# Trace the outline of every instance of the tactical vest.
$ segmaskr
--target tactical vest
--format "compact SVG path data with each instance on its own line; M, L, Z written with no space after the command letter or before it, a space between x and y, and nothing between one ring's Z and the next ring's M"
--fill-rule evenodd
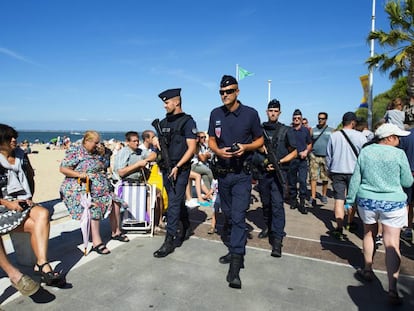
M160 125L162 132L162 134L166 137L168 146L168 152L170 160L174 166L180 160L187 150L187 144L186 139L184 135L184 127L188 120L192 119L191 115L182 113L175 115L169 116L161 121Z

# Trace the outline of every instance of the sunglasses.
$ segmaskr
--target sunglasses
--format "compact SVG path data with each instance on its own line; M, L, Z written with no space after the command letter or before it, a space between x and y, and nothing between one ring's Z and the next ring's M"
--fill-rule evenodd
M318 118L318 120L326 120L326 118Z
M291 119L296 120L300 120L302 118L300 117L294 117Z
M224 95L225 94L229 95L234 93L237 89L229 89L227 90L221 90L219 91L220 95Z
M198 136L198 138L203 139L207 138L205 137L207 136Z

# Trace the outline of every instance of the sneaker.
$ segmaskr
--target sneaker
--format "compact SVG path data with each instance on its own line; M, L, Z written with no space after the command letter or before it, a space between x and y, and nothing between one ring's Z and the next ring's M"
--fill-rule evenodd
M400 237L404 240L411 243L412 241L412 229L407 227L406 227L404 228L403 228L401 232Z
M322 196L320 199L320 200L323 204L327 204L328 202L328 198L326 196Z
M375 244L377 247L382 245L383 244L382 235L377 235L375 238Z
M332 236L334 238L338 240L343 241L347 240L347 236L343 233L342 227L341 229L336 228L336 229L329 231L328 230L328 234Z
M186 200L185 205L189 208L194 208L200 206L200 203L199 205L196 199L192 199L190 200Z
M348 230L348 231L353 233L357 231L358 227L358 225L354 222L352 222L346 225L346 230Z
M316 207L317 206L316 199L315 199L311 197L308 202L308 205L312 207Z

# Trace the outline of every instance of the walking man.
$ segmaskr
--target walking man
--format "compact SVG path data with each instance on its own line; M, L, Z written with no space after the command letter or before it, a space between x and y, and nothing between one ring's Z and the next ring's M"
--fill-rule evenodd
M196 135L197 131L195 122L190 115L185 114L182 109L181 92L180 88L176 89L169 89L159 94L160 99L164 102L164 107L167 113L165 118L161 121L157 130L158 138L156 146L163 156L169 159L164 158L159 162L159 166L163 174L163 184L167 190L168 198L167 223L167 231L164 243L153 255L157 258L164 257L173 252L177 244L174 240L179 239L178 246L191 235L191 231L187 208L185 205L185 193L191 167L191 160L195 151L196 145ZM180 236L176 237L180 219L183 227ZM169 151L166 154L160 149L164 147ZM160 140L164 140L165 144L164 146Z
M252 177L249 169L249 165L253 152L263 145L262 129L257 111L250 107L243 105L237 98L239 94L238 82L233 76L223 75L219 91L223 105L214 109L210 115L208 132L209 136L209 147L218 158L214 169L217 176L222 210L231 227L230 240L228 244L228 254L220 258L220 263L231 263L226 279L231 288L241 288L241 281L238 273L244 265L245 246L247 237L245 217L250 203Z
M307 183L308 165L307 156L311 149L311 142L310 131L302 125L302 114L300 110L296 109L293 114L292 119L292 126L297 148L297 157L290 162L289 175L288 173L289 195L291 203L291 209L297 208L303 214L307 214L307 209L305 205L305 201L307 194ZM299 191L297 190L297 183L299 183Z
M327 125L328 114L325 112L320 112L318 115L318 123L312 130L312 151L309 155L309 168L311 191L311 196L309 202L309 206L316 207L316 191L318 178L320 178L322 185L322 195L320 199L323 204L328 203L327 196L328 182L329 180L326 168L326 151L328 142L333 129Z
M344 208L344 204L350 181L352 175L355 167L358 155L363 146L367 141L366 137L360 132L354 129L357 123L357 118L354 112L347 112L342 117L343 130L332 133L328 142L327 149L326 159L329 175L332 180L332 186L334 194L334 211L337 227L329 233L334 237L340 239L344 239L343 230L343 225L345 213ZM352 209L350 216L355 213L355 208ZM352 221L352 216L347 220Z
M276 257L281 257L282 251L282 240L286 234L284 231L286 220L284 206L284 199L285 183L290 161L297 157L296 143L292 128L279 122L278 119L281 113L281 106L278 100L274 99L269 102L267 111L268 121L263 123L263 128L266 145L257 152L254 157L258 157L262 163L252 163L259 169L265 169L261 173L258 179L258 187L262 205L263 215L265 226L263 230L259 233L258 238L264 238L269 236L269 242L272 247L271 256ZM263 165L263 161L271 151L276 157L283 179L278 178L273 164Z

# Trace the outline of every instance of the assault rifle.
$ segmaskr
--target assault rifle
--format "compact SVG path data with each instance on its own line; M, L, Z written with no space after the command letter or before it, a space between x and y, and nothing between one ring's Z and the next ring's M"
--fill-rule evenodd
M151 124L155 129L159 138L159 142L161 150L160 149L161 154L161 158L162 159L158 160L158 164L161 170L165 170L167 172L167 176L170 176L172 170L172 166L171 161L169 157L168 150L168 144L169 146L168 140L165 134L163 133L161 128L159 119L155 119ZM170 182L172 186L173 191L175 192L175 181L173 176L169 177L168 177Z
M265 163L267 165L272 164L276 177L281 185L284 186L285 184L285 180L280 168L279 163L279 161L273 149L271 140L266 130L263 130L264 138L264 144L267 150L266 158Z

